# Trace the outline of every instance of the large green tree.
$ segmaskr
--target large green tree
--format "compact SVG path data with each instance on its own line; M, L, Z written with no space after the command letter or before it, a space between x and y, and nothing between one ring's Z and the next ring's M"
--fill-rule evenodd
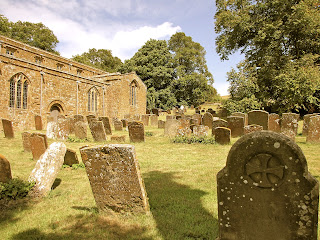
M316 68L319 63L320 45L319 39L320 29L320 9L319 0L261 0L257 1L249 0L216 0L217 11L215 17L215 30L218 35L216 39L217 51L223 61L234 52L239 51L244 54L247 67L239 70L239 74L245 73L250 80L259 87L259 91L254 92L254 97L258 99L262 106L267 110L281 112L294 110L299 111L307 111L319 105L318 92L320 88L320 75ZM236 74L228 75L232 92L233 84L238 85Z
M109 72L116 72L118 68L122 65L122 61L117 57L113 57L111 50L103 49L99 49L97 50L94 48L90 49L88 50L90 51L80 54L82 55L76 55L72 57L72 59L81 63L95 67L103 70Z

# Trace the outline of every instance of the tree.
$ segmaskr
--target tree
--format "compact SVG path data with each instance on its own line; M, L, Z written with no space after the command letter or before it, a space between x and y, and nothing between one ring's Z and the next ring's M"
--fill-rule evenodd
M116 72L118 68L122 65L122 61L117 57L113 57L111 50L103 49L99 49L97 50L94 48L90 49L88 50L90 51L80 54L82 55L76 55L72 57L72 60L101 69L107 72Z
M306 0L302 1L278 0L274 1L268 0L251 1L251 0L221 0L216 1L217 9L215 16L216 23L215 30L219 34L216 39L217 51L223 61L229 58L227 57L237 51L245 54L246 64L251 67L243 70L249 70L246 74L252 78L260 90L254 93L255 96L264 108L270 111L308 111L307 107L318 103L317 93L320 89L319 73L315 71L319 63L320 45L318 38L320 31L320 5L318 0ZM294 91L303 83L310 83L312 80L312 84L304 87L304 91ZM300 67L304 66L305 62L308 64L303 73ZM307 95L298 96L298 94L309 94ZM238 84L234 80L231 84ZM303 79L300 75L304 75Z

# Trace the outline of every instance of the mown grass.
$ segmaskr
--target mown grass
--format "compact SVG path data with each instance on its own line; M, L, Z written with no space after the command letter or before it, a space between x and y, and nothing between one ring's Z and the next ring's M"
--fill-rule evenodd
M109 215L98 213L85 170L81 168L74 170L70 168L63 168L59 173L54 188L47 197L36 201L30 199L16 203L0 209L0 239L10 239L14 240L29 239L43 239L47 240L74 239L161 239L169 240L176 239L215 239L218 235L217 210L216 179L217 172L224 167L231 145L222 146L215 144L174 144L170 139L163 136L163 129L158 129L154 127L146 127L146 131L151 132L144 143L134 143L139 163L149 199L150 213L146 215ZM21 133L17 131L15 139L9 140L0 135L0 152L10 161L13 177L27 179L35 164L31 153L23 152ZM319 144L305 144L305 137L299 136L295 139L307 158L310 172L319 180L320 166ZM86 145L92 146L112 143L108 137L108 142L94 143L89 136L89 141L84 143L77 143L65 142L67 147L77 151L80 160L79 147ZM114 131L114 135L126 135L126 143L129 143L128 133L124 131L120 132ZM237 139L232 139L233 144Z

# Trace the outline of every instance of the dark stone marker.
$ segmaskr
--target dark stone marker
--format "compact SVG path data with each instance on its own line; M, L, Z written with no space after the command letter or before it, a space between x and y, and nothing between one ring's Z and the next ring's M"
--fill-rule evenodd
M114 127L116 132L117 131L122 131L123 130L123 126L122 121L121 121L117 119L113 121Z
M283 113L281 119L281 133L287 136L293 140L295 140L295 137L297 133L299 117L300 117L299 114L291 113Z
M275 113L271 113L270 115L269 113L269 128L268 130L279 133L281 132L280 121L280 117L279 115Z
M93 120L97 121L97 119L95 115L87 115L86 118L89 125L91 124L89 123Z
M41 116L37 115L34 117L35 123L35 129L38 130L43 130L42 121L42 120Z
M226 120L220 119L215 120L213 121L212 130L212 134L214 137L215 133L215 129L218 127L226 127L228 126L228 122Z
M243 135L244 133L244 121L245 121L243 117L233 116L229 116L228 118L227 116L228 127L231 131L231 136L234 137L239 137Z
M207 126L211 129L212 129L213 123L213 117L211 113L207 112L203 115L202 120L202 125Z
M137 159L134 146L125 144L111 144L108 145L90 148L91 147L85 147L80 149L82 160L86 166L86 170L97 206L101 211L118 212L139 212L146 213L149 209L148 200L143 180L141 176L140 169Z
M244 127L244 134L248 134L253 132L262 131L263 129L263 127L259 125L253 124L254 125L249 125Z
M38 133L32 133L30 137L30 141L31 151L33 156L33 160L39 160L42 155L44 154L48 147L47 138L48 137L44 134Z
M24 151L29 152L31 152L31 145L30 141L31 133L29 132L24 132L21 134L22 138L22 139Z
M130 142L144 142L145 140L144 128L144 124L141 122L130 122L128 126L128 127Z
M110 121L111 120L107 117L99 117L98 120L103 122L103 124L105 131L106 135L112 135L112 131Z
M150 125L153 126L157 126L158 124L158 116L156 115L150 115Z
M12 121L6 119L2 119L2 124L5 137L6 138L10 139L13 138L14 138L14 133L12 123Z
M248 123L249 125L256 124L262 126L264 130L268 130L269 118L269 113L265 111L261 110L255 110L248 112Z
M158 128L163 129L165 128L165 121L161 120L158 120Z
M306 142L317 143L319 143L320 141L320 115L315 115L311 117L309 121L308 132L306 139Z
M77 155L75 151L71 149L67 149L64 157L64 163L62 164L72 167L73 164L79 164L79 161Z
M11 169L9 161L1 154L0 155L0 182L5 183L10 182L8 181L12 179Z
M91 120L89 126L92 136L95 142L96 141L106 141L107 138L106 135L103 123L104 122L100 121ZM122 126L122 123L121 124Z
M152 109L152 114L156 114L154 115L159 116L159 109Z
M300 148L294 142L284 135L268 131L262 131L246 135L241 138L232 146L227 159L226 167L221 170L217 176L218 207L219 225L219 236L217 240L245 240L317 240L318 204L319 186L315 178L308 172L306 160Z
M125 142L126 137L124 136L126 135L121 135L123 136L111 136L111 141L121 142Z
M223 145L228 144L230 143L231 135L231 130L229 128L223 127L218 127L216 128L215 129L215 141L219 144Z
M122 124L123 128L126 128L128 125L128 120L126 119L121 119Z
M87 125L86 123L82 121L79 121L75 123L75 136L80 139L83 139L87 138Z
M244 119L244 125L247 126L248 124L248 114L240 112L235 112L230 115L232 116L243 117Z

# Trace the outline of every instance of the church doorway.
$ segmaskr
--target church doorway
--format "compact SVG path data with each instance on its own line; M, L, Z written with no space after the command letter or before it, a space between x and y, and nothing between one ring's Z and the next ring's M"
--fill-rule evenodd
M50 108L50 114L49 116L53 118L54 121L57 121L58 120L58 116L63 114L63 110L62 106L58 103L54 103Z

